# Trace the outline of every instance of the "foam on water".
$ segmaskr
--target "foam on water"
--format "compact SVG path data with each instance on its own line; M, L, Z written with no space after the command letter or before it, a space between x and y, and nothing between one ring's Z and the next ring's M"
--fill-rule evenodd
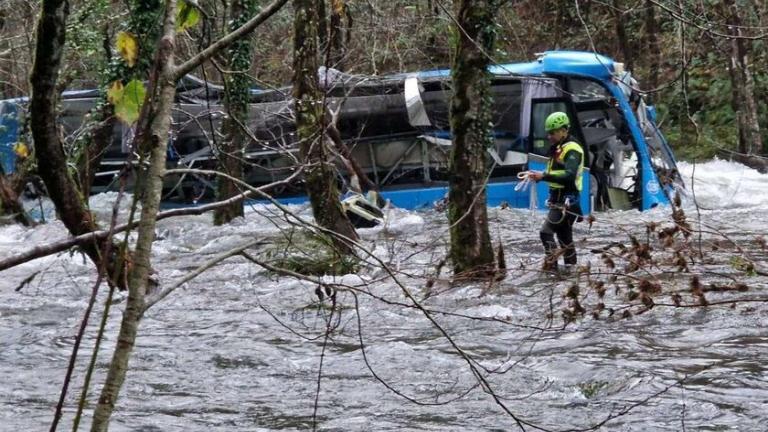
M685 183L689 195L687 204L693 205L693 192L699 206L706 209L723 209L761 207L768 207L768 176L739 163L717 159L695 164L681 161L678 166Z

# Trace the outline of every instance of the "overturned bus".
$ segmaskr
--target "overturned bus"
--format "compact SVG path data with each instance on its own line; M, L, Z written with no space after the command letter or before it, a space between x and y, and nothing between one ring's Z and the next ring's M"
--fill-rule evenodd
M487 188L488 206L506 205L522 208L546 206L547 188L543 182L532 188L520 188L517 174L528 169L544 169L549 148L544 129L544 119L553 111L565 111L571 119L572 133L584 145L586 158L581 205L585 212L608 209L649 209L668 202L675 191L683 186L671 149L656 125L654 108L646 105L631 74L623 70L623 65L601 55L586 52L550 51L531 62L492 66L493 128L494 145L487 150L490 172ZM449 118L451 86L449 69L378 77L350 75L322 68L318 76L330 110L336 114L336 125L353 158L384 197L397 206L410 209L432 206L447 195L451 141ZM290 89L252 90L248 125L250 142L244 150L247 182L261 186L290 176L299 162ZM181 81L177 90L168 157L169 167L213 168L221 139L221 121L225 115L222 88L188 77ZM95 105L98 95L95 91L65 92L62 99L61 123L70 144L85 132L83 118ZM19 136L23 99L0 101L0 161L5 172L13 169L13 147ZM131 130L118 125L99 172L94 193L114 187L116 175L131 150ZM190 202L213 192L213 180L197 174L184 174L168 179L166 198ZM287 203L306 201L301 182L275 189L272 194ZM339 163L339 182L344 186L349 178L343 164Z

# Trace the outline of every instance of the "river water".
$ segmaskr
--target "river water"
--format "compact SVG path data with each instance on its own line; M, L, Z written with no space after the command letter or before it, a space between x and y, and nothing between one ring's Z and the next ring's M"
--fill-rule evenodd
M331 303L317 301L316 283L275 276L240 257L230 258L156 304L141 323L140 334L110 430L117 431L256 431L311 429L317 393L316 429L336 431L502 431L518 429L512 416L550 431L586 428L602 423L600 430L635 431L725 430L768 431L768 303L751 301L768 298L767 278L737 270L741 256L725 238L737 241L749 257L765 267L766 253L754 239L768 233L768 177L727 161L712 161L696 166L681 164L689 184L695 169L694 191L700 207L704 258L689 264L692 273L671 272L670 254L658 251L658 264L647 272L662 284L664 294L655 295L656 307L644 313L637 301L628 307L626 280L610 285L598 320L590 315L600 301L583 282L579 299L588 313L566 326L560 310L569 305L563 294L576 277L555 278L536 273L541 254L537 233L540 216L526 210L490 209L493 243L503 242L509 274L500 284L451 287L439 276L429 289L427 279L445 253L446 225L442 213L391 211L387 226L360 231L366 246L396 274L397 283L374 261L356 274L324 280L339 284L330 337L324 345ZM3 272L0 282L0 431L46 430L50 424L74 340L95 277L91 265L79 255L66 253L31 262ZM273 207L250 207L246 219L221 229L211 226L209 215L160 221L153 259L161 284L170 284L213 256L254 238L274 239L287 224ZM588 251L617 242L628 244L629 233L645 239L647 221L670 225L669 208L643 213L632 211L599 214L591 229L581 223L577 229L581 263L590 263L592 271L608 271L599 255ZM66 235L60 223L56 221L31 229L12 226L0 227L0 256ZM749 286L746 292L707 292L708 302L741 300L733 305L674 308L669 294L679 292L685 305L696 303L688 292L692 274L699 274L703 283L728 284L733 277ZM60 428L69 430L106 292L102 290L84 341ZM84 422L86 430L113 348L124 303L120 294L110 314ZM94 197L93 207L106 219L114 194ZM406 289L430 312L434 324L403 295ZM697 228L697 212L690 197L684 206L690 222ZM36 270L41 272L18 292L14 289ZM306 217L310 210L296 205L291 209ZM324 344L323 366L318 394L318 373ZM480 387L475 374L480 373L488 384Z

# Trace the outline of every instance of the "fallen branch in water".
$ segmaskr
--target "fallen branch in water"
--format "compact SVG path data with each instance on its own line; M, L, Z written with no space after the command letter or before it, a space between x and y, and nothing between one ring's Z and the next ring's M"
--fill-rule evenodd
M612 242L605 246L591 249L592 253L600 255L604 265L592 270L594 263L582 266L563 296L568 300L561 313L566 324L590 314L594 319L607 318L628 318L645 313L657 306L684 308L704 308L712 306L734 306L740 303L768 303L768 298L752 296L726 297L749 291L754 286L760 286L759 282L747 281L745 277L767 276L768 272L758 266L759 257L721 231L712 227L695 230L690 226L677 198L672 205L672 226L665 227L661 222L646 223L645 241L639 241L639 233L626 232L630 243ZM723 243L733 248L734 254L704 254L701 247L707 243L711 244L713 251L721 250ZM703 283L700 277L706 274L730 280L726 285L714 279ZM758 236L752 241L764 252L768 246L763 236ZM707 266L717 264L733 270L707 271ZM722 296L713 301L707 298L712 293L718 293ZM701 233L715 237L702 242ZM595 301L589 301L590 292L598 296ZM657 302L662 296L673 301ZM606 294L613 290L613 298L608 300ZM699 235L698 241L693 241L695 234Z
M39 270L35 272L34 272L23 280L14 290L14 291L18 292L20 291L34 279L41 271Z
M754 299L744 299L728 300L708 302L706 306L712 306L725 305L734 306L741 303L768 303L768 298L756 298ZM696 304L679 304L659 303L655 303L655 306L659 306L681 308L693 308L702 307L702 305Z

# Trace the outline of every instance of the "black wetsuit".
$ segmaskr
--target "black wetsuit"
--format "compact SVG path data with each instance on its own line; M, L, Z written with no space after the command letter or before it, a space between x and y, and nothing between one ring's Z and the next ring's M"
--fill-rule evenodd
M562 149L567 145L573 143L582 145L571 136L569 136L550 148L550 164L542 179L550 183L549 200L550 209L540 231L540 237L545 249L546 256L544 269L553 269L557 268L557 259L559 255L555 241L555 235L563 252L565 264L576 264L577 260L576 250L573 241L572 224L582 215L579 203L580 192L577 180L583 168L583 153L573 149Z

